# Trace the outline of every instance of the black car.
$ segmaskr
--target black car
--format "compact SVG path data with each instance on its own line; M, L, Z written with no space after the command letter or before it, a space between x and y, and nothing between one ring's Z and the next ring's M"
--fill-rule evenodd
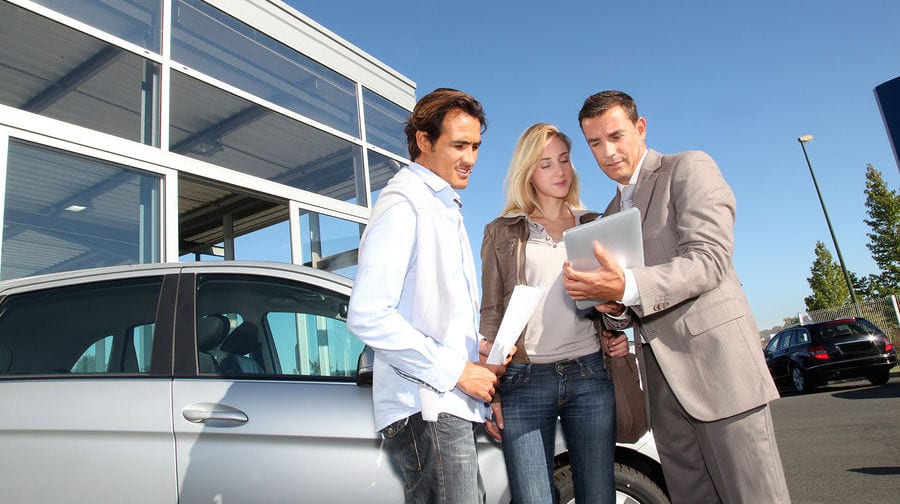
M764 350L766 362L777 385L790 387L798 393L806 392L829 381L848 378L867 378L874 386L886 383L890 377L890 369L897 364L897 353L889 337L868 320L861 318L843 318L824 322L812 323L789 327L779 332L769 341Z

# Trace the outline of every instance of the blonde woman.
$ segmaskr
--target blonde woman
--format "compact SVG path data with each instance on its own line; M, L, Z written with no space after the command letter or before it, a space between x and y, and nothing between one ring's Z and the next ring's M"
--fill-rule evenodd
M584 209L579 196L579 179L570 159L571 140L553 125L541 123L529 127L517 141L506 179L506 204L502 215L486 226L482 246L482 296L480 332L492 342L516 284L545 287L544 295L517 344L517 350L500 381L499 392L492 407L495 419L487 424L488 431L502 442L514 502L546 504L556 501L553 483L553 460L557 419L561 422L574 477L575 498L578 504L615 502L614 476L615 410L613 386L604 367L600 335L592 319L578 309L563 288L562 268L567 256L562 236L566 229L597 218L598 214ZM625 355L628 350L626 336L603 333L611 346L610 355Z

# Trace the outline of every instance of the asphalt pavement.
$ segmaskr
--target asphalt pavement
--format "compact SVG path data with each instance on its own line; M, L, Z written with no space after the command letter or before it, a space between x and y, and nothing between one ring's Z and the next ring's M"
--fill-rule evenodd
M890 381L882 386L871 386L867 380L838 382L816 389L810 394L799 395L783 392L782 398L771 404L778 442L792 501L797 504L900 503L900 374L896 367Z

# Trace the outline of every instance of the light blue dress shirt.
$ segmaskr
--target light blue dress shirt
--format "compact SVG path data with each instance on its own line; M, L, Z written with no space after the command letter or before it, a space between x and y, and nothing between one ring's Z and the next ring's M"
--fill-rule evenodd
M445 181L423 166L412 163L408 169L402 169L382 191L360 244L359 263L348 315L348 326L355 335L375 350L373 397L377 431L422 410L422 397L426 396L430 408L473 421L483 422L488 411L487 405L455 388L467 360L478 362L477 314L479 310L477 283L472 251L464 225L458 195Z

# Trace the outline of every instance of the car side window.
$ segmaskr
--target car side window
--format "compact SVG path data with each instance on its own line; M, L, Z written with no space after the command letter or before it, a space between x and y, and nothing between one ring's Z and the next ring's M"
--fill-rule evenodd
M355 379L358 358L364 346L346 327L348 297L317 286L284 279L250 275L225 275L206 274L198 276L197 315L198 368L202 374L235 375L266 375L285 378L290 377L347 381Z
M272 329L278 351L279 363L283 374L288 374L313 377L355 377L358 357L365 346L348 331L345 321L324 315L292 312L273 312L268 315L267 321Z
M784 333L778 333L772 337L772 339L768 343L765 348L765 354L770 355L776 351L778 346L784 335Z
M791 346L796 346L805 344L810 342L809 332L805 329L801 329L794 332L792 340Z
M789 346L792 334L794 334L794 331L790 331L782 334L777 346L776 350L783 350Z
M108 335L87 348L72 367L71 372L76 373L102 373L111 368L114 364L112 360L114 346L117 338L113 335ZM149 373L150 357L152 342L152 337L155 324L145 324L132 328L130 336L125 336L134 352L134 366L138 373Z
M88 375L99 374L138 375L150 372L153 336L162 277L121 280L96 282L11 295L0 306L0 376L43 375Z

